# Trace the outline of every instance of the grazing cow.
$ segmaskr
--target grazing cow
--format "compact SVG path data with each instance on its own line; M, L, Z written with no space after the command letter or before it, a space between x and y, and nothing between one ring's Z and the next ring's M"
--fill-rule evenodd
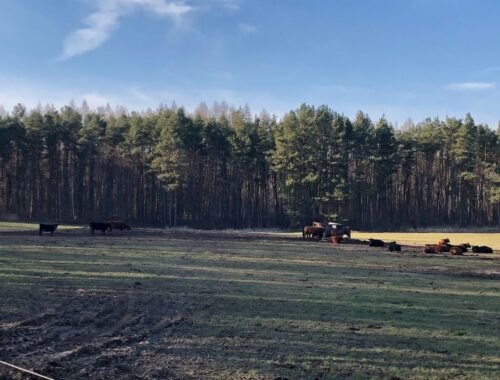
M313 227L312 235L312 239L313 238L317 237L318 240L321 240L323 238L324 232L324 228L322 227Z
M320 241L323 237L324 232L324 228L321 227L307 226L303 228L303 238L305 239L312 238L316 238Z
M131 227L127 224L123 222L117 221L113 221L111 222L110 223L110 231L112 231L112 229L119 229L122 233L124 229L129 230L131 230Z
M449 245L450 243L450 239L448 238L443 239L439 240L437 244L440 245Z
M491 247L485 246L472 246L472 252L477 253L493 253L493 249Z
M342 240L343 242L343 237L339 236L330 236L328 239L329 242L335 245L337 244L341 244Z
M39 224L39 235L42 235L43 232L50 232L51 236L53 236L54 231L57 229L58 225L59 224Z
M446 245L436 244L427 244L424 249L424 253L437 253L448 252L450 251L450 247Z
M385 245L385 243L381 240L375 239L371 239L370 237L369 242L369 246L372 247L384 247Z
M450 254L453 255L462 255L463 253L462 249L460 247L456 246L450 248Z
M395 242L390 242L388 245L388 250L392 252L392 251L401 252L401 246Z
M310 238L312 234L313 228L313 226L305 226L303 229L303 238L306 239Z
M93 236L94 234L94 230L100 230L102 235L105 235L106 230L111 230L111 223L107 222L106 223L100 222L91 222L89 226L90 226L91 232Z

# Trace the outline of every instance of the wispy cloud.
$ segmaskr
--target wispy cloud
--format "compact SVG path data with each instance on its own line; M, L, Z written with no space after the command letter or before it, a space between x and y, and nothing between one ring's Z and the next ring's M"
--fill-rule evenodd
M483 72L496 72L500 71L500 67L490 67L488 68L486 68L479 71Z
M87 52L95 49L108 40L112 33L118 26L121 17L137 8L142 8L151 11L157 15L164 17L169 17L178 21L181 16L193 10L192 7L182 2L171 2L167 0L95 0L96 6L96 10L85 18L84 22L85 27L78 29L73 32L65 39L62 53L60 59L64 60Z
M446 85L446 89L458 91L469 91L486 90L491 89L496 87L495 83L491 82L462 82L460 83L453 83Z
M238 11L240 8L240 0L192 0L198 10L199 9L206 10L219 9L227 11Z
M238 29L243 32L246 33L253 33L257 31L257 27L254 25L245 23L242 23L238 24Z

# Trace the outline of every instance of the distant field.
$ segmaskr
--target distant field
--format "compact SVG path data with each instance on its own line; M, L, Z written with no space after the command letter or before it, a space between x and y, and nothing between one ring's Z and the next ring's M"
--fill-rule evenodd
M500 369L500 255L423 255L420 248L407 247L401 254L357 244L333 246L325 242L304 241L295 234L244 232L225 232L134 230L109 236L89 236L88 231L76 229L39 237L29 225L17 230L8 226L0 234L0 359L56 378L155 379L308 379L365 378L388 379L497 379ZM21 378L14 372L0 366L0 378ZM368 234L386 240L394 239L390 234ZM442 236L425 235L431 242ZM398 241L410 234L396 234ZM421 242L411 235L408 242Z

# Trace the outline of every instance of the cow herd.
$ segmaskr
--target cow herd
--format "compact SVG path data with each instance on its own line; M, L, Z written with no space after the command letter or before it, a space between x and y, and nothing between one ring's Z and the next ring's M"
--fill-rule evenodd
M465 243L454 245L450 243L450 239L447 238L438 240L437 244L426 244L424 247L423 252L427 254L448 253L455 256L462 255L470 250L474 253L493 253L493 248L486 246L472 246L468 243ZM323 239L325 231L325 227L320 222L313 222L313 226L304 226L302 233L304 239L317 239L318 241ZM382 240L369 238L367 242L369 247L387 247L387 250L391 252L401 252L401 245L394 241L386 243ZM344 240L345 235L333 234L325 239L333 245L341 244Z
M470 250L474 253L493 253L493 248L486 246L472 246L468 243L464 243L453 245L450 243L450 239L446 238L445 239L441 239L435 244L426 244L424 247L423 252L427 254L448 253L455 256L458 255L462 255ZM387 247L390 252L395 251L401 252L401 246L395 242L385 243L384 241L377 239L369 239L369 247Z
M435 244L426 244L424 247L423 252L427 254L448 253L455 256L458 255L462 255L470 250L474 253L493 253L493 248L486 246L472 246L468 243L464 243L453 245L450 243L450 239L446 238L445 239L441 239ZM387 247L389 251L393 252L394 251L401 252L401 245L395 242L385 243L384 241L377 239L369 239L369 247Z
M107 231L112 234L113 229L122 231L125 230L131 230L131 227L127 224L123 222L119 221L112 221L110 222L92 222L89 224L90 232L93 236L95 231L101 231L101 235L105 235ZM42 235L42 233L47 232L53 236L54 232L57 228L59 224L55 224L39 223L39 235Z
M446 238L438 241L437 244L429 244L425 245L424 249L424 253L430 254L445 253L449 253L452 255L461 255L467 252L470 248L473 253L493 253L493 248L486 246L472 246L468 243L464 243L456 245L452 245L450 242L450 239Z
M452 255L462 255L470 250L474 253L493 253L493 248L486 246L472 246L468 243L464 243L453 246L448 238L438 240L437 244L426 244L423 250L424 253L429 254L448 253ZM123 230L132 230L129 225L120 221L112 221L110 222L92 222L89 224L90 232L93 236L96 230L101 231L101 235L105 235L107 231L110 235L114 229L123 232ZM325 233L325 227L322 223L314 222L312 226L304 226L302 233L304 239L313 239L322 240ZM369 238L368 241L368 247L387 247L388 251L393 252L401 252L401 245L394 241L387 243L381 240ZM52 237L57 228L58 224L39 223L39 235L45 232L50 233ZM327 241L334 245L341 244L344 240L345 234L339 235L332 231L332 235L327 238Z
M303 230L303 238L306 239L315 239L320 240L323 238L324 234L324 227L316 225L312 225L314 226L305 226Z
M351 231L350 227L337 223L329 222L331 223L326 224L318 222L313 222L312 226L305 226L302 231L303 237L305 239L315 239L320 240L324 237L328 239L333 236L341 237L346 236L350 238L351 236Z

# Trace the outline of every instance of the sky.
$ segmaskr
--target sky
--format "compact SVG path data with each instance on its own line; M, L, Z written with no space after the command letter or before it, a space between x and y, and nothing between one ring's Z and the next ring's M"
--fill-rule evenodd
M79 105L85 98L91 107L120 105L138 111L174 102L192 112L200 102L224 101L236 107L248 104L254 115L264 110L279 117L305 103L317 106L324 104L352 118L360 109L375 120L383 116L399 126L410 118L416 123L427 117L462 117L469 111L476 121L496 128L500 115L500 1L494 0L93 0L0 0L0 104L8 111L19 101L29 107L47 103L60 107L73 101Z

